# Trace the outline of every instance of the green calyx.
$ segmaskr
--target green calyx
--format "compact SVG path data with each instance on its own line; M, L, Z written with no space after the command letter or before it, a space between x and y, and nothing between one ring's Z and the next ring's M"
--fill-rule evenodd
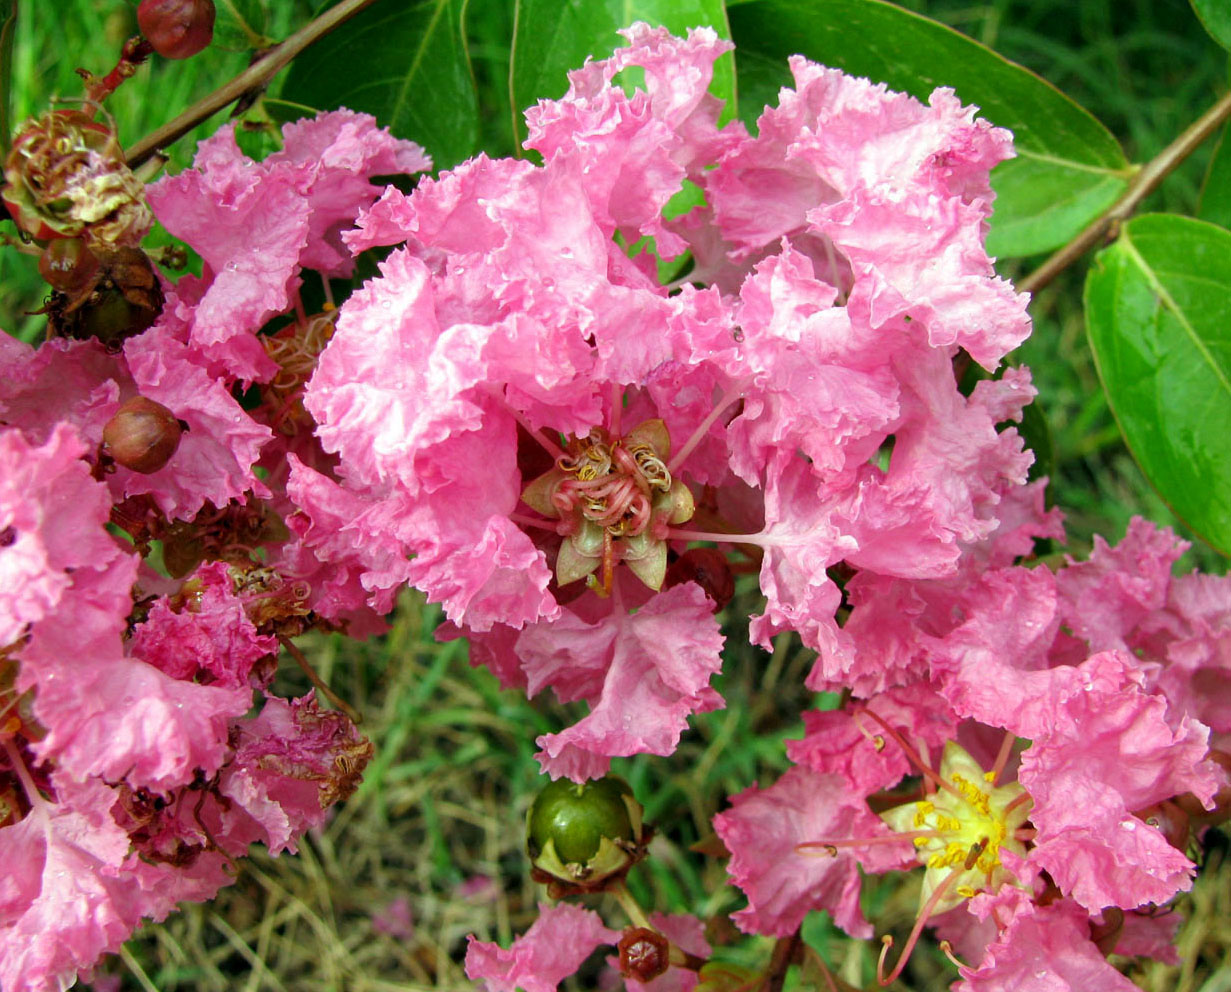
M529 811L527 822L527 847L535 868L567 883L592 885L627 869L638 858L638 848L642 835L642 809L625 781L614 777L579 784L563 779L550 783L542 790Z

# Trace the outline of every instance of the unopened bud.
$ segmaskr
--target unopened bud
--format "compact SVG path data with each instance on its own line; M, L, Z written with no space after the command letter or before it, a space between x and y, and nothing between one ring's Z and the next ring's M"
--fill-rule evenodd
M212 40L216 12L213 0L142 0L137 11L138 24L141 32L158 54L171 59L186 59L203 50Z
M125 402L105 426L103 432L103 449L118 464L138 473L147 474L156 472L165 466L178 448L183 427L172 412L164 406L143 396L137 396Z
M39 259L39 271L52 288L71 296L75 296L92 287L99 270L99 261L80 238L60 238L49 242Z
M609 777L580 784L562 778L547 785L532 804L527 820L527 846L534 867L552 877L574 885L595 886L612 876L625 872L638 858L642 835L642 808L633 795L630 787L621 778Z
M619 966L622 976L643 983L651 981L666 972L669 966L670 943L665 936L651 929L642 927L629 927L624 932L617 946L619 954Z

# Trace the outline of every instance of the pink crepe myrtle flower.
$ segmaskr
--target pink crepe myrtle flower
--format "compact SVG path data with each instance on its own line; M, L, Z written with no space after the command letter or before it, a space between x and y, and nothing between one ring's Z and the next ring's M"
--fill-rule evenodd
M622 730L644 718L615 691L623 655L570 648L599 618L664 614L677 602L667 568L697 540L759 560L766 607L751 629L757 644L796 629L836 678L853 648L834 618L843 594L825 570L844 561L870 573L909 577L951 575L964 550L998 530L998 507L1012 508L1031 461L1014 430L997 430L1034 395L1024 369L961 395L951 364L960 347L991 368L1027 334L1024 300L993 275L982 245L991 199L985 172L1009 152L1009 139L940 90L930 106L797 60L797 91L785 91L755 139L738 123L718 126L719 104L706 93L714 60L730 47L706 29L678 38L637 24L626 32L629 45L571 75L568 94L529 113L530 141L544 164L477 158L406 193L388 190L343 238L352 251L397 244L374 278L345 302L303 401L325 450L338 456L336 482L354 499L356 532L407 561L400 570L349 555L350 574L375 595L403 575L442 606L455 631L473 636L504 682L592 702L588 721L542 743L545 769L578 778L600 774L610 755L671 750L681 717L718 704L704 681L718 668L717 646L698 605L679 639L693 672L669 687L687 706L664 721L671 739ZM692 246L698 267L674 286L662 287L644 256L629 258L616 241L650 237L664 259ZM741 228L736 218L776 211L775 191L750 178L778 171L794 188L789 210L772 229ZM687 180L707 199L686 223L666 222L663 209ZM701 257L714 236L734 254L720 276ZM645 87L628 95L611 80L632 65L644 70Z

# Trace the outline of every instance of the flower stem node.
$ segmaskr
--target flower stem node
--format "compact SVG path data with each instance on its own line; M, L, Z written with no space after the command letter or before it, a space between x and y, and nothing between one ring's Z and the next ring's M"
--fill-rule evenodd
M623 877L631 866L644 857L646 836L642 820L642 808L633 795L631 788L621 778L609 777L580 784L564 779L552 782L541 791L529 810L527 821L527 847L536 880L547 882L562 895L598 891L612 881Z

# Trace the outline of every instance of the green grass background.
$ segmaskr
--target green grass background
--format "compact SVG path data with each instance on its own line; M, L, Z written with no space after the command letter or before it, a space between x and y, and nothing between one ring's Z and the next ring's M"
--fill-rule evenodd
M521 841L525 812L538 783L534 736L566 726L584 711L501 691L490 674L468 667L464 643L438 644L432 635L439 613L410 592L403 597L388 635L362 644L316 634L302 640L318 672L361 711L377 752L359 792L303 843L299 857L271 858L258 848L220 899L144 929L99 975L130 990L378 990L469 988L459 965L467 933L506 942L532 922L541 893L527 879ZM781 637L772 656L747 647L745 615L757 606L754 591L746 587L728 613L726 667L716 684L729 706L695 719L675 757L616 762L660 828L650 860L634 872L630 885L645 905L714 919L711 938L725 959L763 964L769 942L738 937L721 921L742 902L717 860L691 852L725 797L757 781L770 783L785 765L781 741L799 735L801 711L823 703L800 688L812 658L793 637ZM904 5L945 22L1043 75L1102 119L1140 162L1158 152L1226 88L1227 55L1206 38L1187 4L1172 0L998 1L912 0ZM1055 446L1054 499L1067 511L1074 552L1083 554L1096 532L1118 540L1133 513L1170 523L1170 514L1142 477L1119 438L1086 347L1081 314L1081 265L1040 293L1032 306L1036 332L1016 357L1032 366ZM55 5L24 2L15 46L11 104L15 121L80 92L75 66L105 73L134 24L135 4L119 0L58 0ZM221 45L186 63L152 62L108 102L127 145L244 68L246 34L283 38L311 13L305 0L270 0L260 18L257 0L219 0ZM1180 899L1182 966L1139 966L1132 977L1152 992L1231 990L1231 878L1215 848L1192 896ZM10 249L0 253L0 326L31 341L42 337L42 317L28 316L44 295L32 259ZM871 983L876 947L840 937L819 914L808 923L807 936L841 977L857 986ZM895 933L900 947L914 915L918 884L891 877L869 883L865 908L878 933ZM1205 147L1162 185L1144 208L1192 212L1210 153ZM897 988L945 989L956 973L938 954L918 953ZM398 898L408 900L415 922L411 935L389 936L376 929L373 919ZM488 36L472 52L481 81L507 70L508 50ZM172 149L172 172L190 162L194 143L226 120L223 113ZM1200 547L1184 562L1222 571L1226 562ZM280 673L279 692L307 691L294 670ZM484 129L495 153L503 152L504 123ZM619 927L620 911L599 899L593 902ZM1038 263L1029 259L1006 270L1015 275ZM592 987L593 971L571 987Z

